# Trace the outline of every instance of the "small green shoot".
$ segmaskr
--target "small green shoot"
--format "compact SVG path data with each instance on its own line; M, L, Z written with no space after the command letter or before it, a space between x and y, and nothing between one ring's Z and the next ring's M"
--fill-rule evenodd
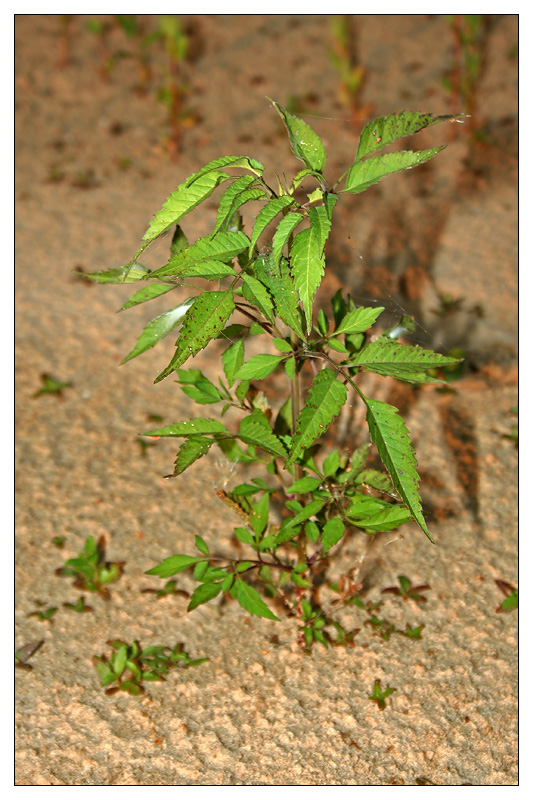
M399 583L399 587L388 587L381 590L383 594L392 594L400 596L405 601L411 599L420 604L427 602L427 598L420 593L432 589L428 584L413 586L409 578L405 576L398 576Z
M62 536L54 536L52 540L53 544L59 549L62 549L64 546L64 542L65 544L66 537Z
M330 62L338 75L340 83L338 93L338 99L341 105L349 110L351 123L354 128L358 129L362 121L369 117L374 110L370 103L360 104L360 96L363 90L367 75L365 68L358 61L356 47L353 15L339 15L330 17L330 27L333 40L333 45L328 48L328 55Z
M58 609L57 607L50 607L43 610L36 610L30 613L26 616L35 616L41 621L48 621L53 623L53 618ZM40 602L41 601L36 601L36 605L37 605L39 609L44 607L45 604Z
M61 397L63 396L63 389L72 387L72 383L59 380L46 373L42 373L40 377L42 384L41 388L36 391L33 395L34 398L47 394L55 394Z
M15 667L21 669L28 671L32 670L33 666L28 663L29 660L42 645L44 640L27 643L15 651Z
M95 542L94 537L90 536L86 539L83 551L75 558L67 560L63 567L56 570L56 574L67 577L75 577L74 586L84 591L99 592L103 597L108 597L107 585L117 581L122 574L124 562L108 562L105 558L105 540L103 536L99 538L98 543Z
M386 700L393 692L398 691L392 687L388 687L385 689L381 689L381 683L379 679L375 679L372 694L368 696L371 700L377 704L380 710L384 710L386 706Z
M84 596L80 596L76 602L77 603L69 603L67 602L63 603L63 606L68 609L79 613L83 613L92 612L93 608L85 603L85 599Z
M132 695L143 694L145 690L143 685L144 681L164 681L166 675L170 669L179 667L184 668L198 665L208 660L207 658L191 659L183 649L183 643L178 643L172 648L165 646L152 646L142 649L137 641L129 644L120 640L110 640L106 642L114 650L111 654L92 658L99 676L102 687L106 687L106 695L112 695L119 691L125 691Z
M506 597L499 607L496 610L497 613L504 613L509 612L518 608L518 590L510 584L502 580L494 580L497 586Z
M160 589L156 589L148 588L142 590L141 593L148 593L155 594L158 599L171 595L177 595L182 597L189 598L189 593L178 589L177 585L175 580L170 580L165 583L164 587Z

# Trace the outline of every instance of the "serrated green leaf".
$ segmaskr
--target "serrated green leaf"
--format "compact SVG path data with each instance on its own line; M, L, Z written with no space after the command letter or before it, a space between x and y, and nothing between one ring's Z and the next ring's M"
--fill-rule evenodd
M135 259L162 233L185 216L193 209L210 196L216 187L225 180L230 179L228 174L215 170L201 175L196 172L194 182L188 186L190 178L179 186L169 196L151 221L147 230L143 237L143 243L135 255Z
M264 166L258 161L252 158L237 156L224 156L210 162L200 170L185 181L185 186L189 187L198 179L211 172L226 168L243 168L251 170L256 176L260 177L264 170Z
M122 267L94 273L77 273L82 277L91 281L103 284L127 284L136 282L148 278L151 274L149 270L134 261L131 263Z
M311 446L319 437L323 435L346 401L347 393L346 387L337 378L336 371L326 368L318 373L315 377L307 395L305 404L299 415L292 441L290 456L287 462L287 466L302 455L304 450Z
M214 237L203 237L170 259L167 265L151 273L150 278L179 276L184 277L201 277L203 270L209 270L208 263L213 261L219 270L236 256L248 249L249 245L249 238L241 231L217 233ZM230 273L224 273L229 274L234 271L230 269ZM211 267L211 272L215 271Z
M356 156L357 160L376 152L395 141L401 138L412 135L424 129L441 122L457 120L468 115L460 114L456 116L451 115L435 116L418 112L399 112L401 113L380 117L366 125L361 134Z
M244 361L244 343L242 339L239 339L228 346L222 355L222 362L227 382L230 387L233 385L236 379L236 375Z
M178 369L176 372L178 376L178 381L184 393L199 404L213 404L226 398L223 392L217 387L198 369Z
M451 366L459 363L461 359L441 355L431 350L426 350L418 346L403 345L393 340L384 340L380 339L368 344L350 358L349 366L357 366L384 376L392 376L405 381L418 383L423 382L437 382L427 375L427 371L440 367Z
M404 151L376 156L363 161L358 161L353 164L348 173L345 186L341 191L347 193L360 193L377 183L383 178L393 173L406 170L426 162L432 158L446 146L442 146L421 151Z
M391 494L394 490L392 482L387 474L373 469L364 469L358 473L355 482L358 485L364 484L383 492Z
M256 182L256 177L252 175L245 175L236 179L228 188L224 193L220 200L217 216L212 235L216 235L221 229L226 229L234 213L245 203L251 200L265 198L264 190L251 186Z
M196 588L191 596L191 598L186 611L192 611L200 605L208 602L216 597L220 592L222 588L220 584L210 583L204 583Z
M325 525L322 532L322 546L323 552L329 551L332 547L338 543L344 534L345 530L344 524L342 520L338 518L335 518L328 521Z
M268 354L259 354L253 356L244 363L236 375L236 378L240 380L257 380L265 378L272 373L280 363L284 360L285 356L279 356Z
M239 604L252 615L255 616L280 621L268 607L264 602L257 591L247 583L241 579L237 579L234 585L235 592L235 596Z
M218 434L232 435L219 420L207 418L196 418L191 420L180 422L142 434L143 436L160 437L189 437L201 435Z
M205 437L200 436L189 438L181 445L176 458L174 466L173 476L177 476L181 474L193 463L208 453L208 452L214 441Z
M152 348L172 330L178 326L187 313L192 302L187 301L164 313L152 320L143 330L135 346L123 359L121 363L123 364Z
M327 209L323 206L309 208L310 229L318 244L318 248L321 253L323 252L331 227L331 218L328 213Z
M367 408L366 418L372 440L376 446L381 459L389 473L396 489L399 493L416 522L433 543L423 516L418 487L420 479L416 469L417 463L407 429L403 420L396 408L382 401L374 400L362 396Z
M279 264L283 250L295 228L303 221L304 216L298 212L290 212L281 220L277 227L272 240L272 258L275 265Z
M303 305L307 326L307 332L310 333L312 326L312 320L313 300L324 274L325 264L320 242L309 227L295 236L292 246L290 256L292 277L296 288Z
M248 302L255 307L270 321L274 321L273 304L267 288L258 279L246 274L242 274L243 288L243 295Z
M391 531L410 521L412 517L408 509L401 505L396 505L392 506L388 505L383 507L381 511L367 518L358 519L357 522L352 522L356 527L373 532L382 532Z
M276 541L278 544L289 540L294 534L293 529L316 514L323 508L326 503L325 499L312 500L312 501L301 508L293 517L289 517L284 520L276 537ZM290 500L285 506L290 507Z
M252 233L249 251L250 258L252 256L253 250L259 238L265 229L281 211L296 203L293 196L285 195L280 197L270 200L261 210L257 216Z
M274 455L284 458L288 455L285 447L278 437L274 434L267 419L259 409L255 409L252 413L241 421L239 432L237 436L240 440L250 445L260 447L264 450Z
M309 169L322 173L326 160L326 152L323 144L320 138L309 125L297 117L287 111L275 101L272 101L286 127L288 133L292 151L296 157L303 161Z
M206 558L186 556L188 555L177 554L165 559L159 564L144 573L148 575L155 575L162 578L167 578L186 570L201 561L205 561Z
M170 247L170 257L176 256L180 252L185 249L188 245L188 241L186 236L180 226L176 224L176 226L172 239Z
M315 478L307 476L298 480L285 490L289 494L302 494L311 492L316 490L322 482L320 478Z
M123 311L160 296L173 290L175 287L164 284L152 284L154 285L149 285L136 292L118 311Z
M383 306L374 308L368 307L360 307L345 314L339 322L335 331L335 336L343 334L351 334L360 332L364 332L370 328L375 322L380 314L385 310Z
M179 337L176 343L177 349L170 363L155 380L155 384L162 380L183 364L190 356L194 356L208 344L212 339L216 338L231 315L235 307L231 290L225 292L206 292L197 297L188 312Z
M256 271L261 281L268 289L274 300L276 315L297 334L300 339L306 339L301 322L298 296L288 266L287 262L284 258L277 265L271 256L257 258L255 263Z

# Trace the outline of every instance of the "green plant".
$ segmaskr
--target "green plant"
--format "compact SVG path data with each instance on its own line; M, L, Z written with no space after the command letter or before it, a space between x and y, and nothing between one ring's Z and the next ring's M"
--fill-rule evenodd
M157 36L163 40L167 56L167 67L165 84L158 93L158 97L166 106L168 110L168 123L170 128L169 145L170 156L175 159L179 153L182 127L184 122L190 118L190 113L184 109L184 98L187 92L187 88L183 81L183 67L188 53L188 39L178 17L174 15L163 15L159 18Z
M454 42L453 65L442 81L445 88L450 92L453 112L460 107L464 108L473 119L471 130L474 136L481 136L476 120L477 106L477 87L483 64L483 43L486 15L450 14L444 16L451 28Z
M330 17L330 28L334 45L328 47L328 55L330 62L338 75L340 83L338 93L339 104L349 110L351 125L358 130L360 123L372 113L373 107L369 104L360 104L359 98L363 90L366 79L366 71L358 62L356 51L353 15L339 15Z
M382 590L382 594L394 594L400 596L404 600L411 599L420 604L427 602L427 598L420 593L423 591L428 591L431 587L427 584L413 586L409 578L400 575L398 577L399 583L399 587L388 587Z
M56 613L58 609L57 607L50 607L43 610L40 610L45 604L39 601L36 601L36 606L37 604L39 610L31 612L26 616L36 616L41 621L46 621L53 622L53 618Z
M84 596L80 596L76 602L77 603L69 603L67 602L63 603L63 607L73 611L81 613L93 612L93 607L86 605Z
M316 307L316 297L325 269L325 249L337 201L349 194L358 195L388 175L425 163L444 148L377 154L383 147L450 118L404 112L376 119L363 129L354 162L333 185L324 175L326 155L322 141L307 124L273 102L286 127L292 151L305 165L288 184L278 178L274 189L264 177L264 166L249 156L224 156L211 162L180 184L153 218L133 259L125 266L85 276L97 282L114 284L146 282L121 308L126 310L184 287L195 292L149 322L123 363L141 355L181 325L174 354L155 382L174 376L184 393L200 405L221 405L230 422L204 416L157 428L141 435L182 439L171 477L176 477L215 447L232 463L262 468L264 477L251 477L228 491L217 489L215 494L239 517L233 535L251 554L241 559L213 553L204 538L196 535L196 553L172 555L146 573L168 579L188 569L198 584L190 599L188 610L228 593L252 615L277 621L274 609L289 607L298 620L298 641L303 649L311 638L323 642L323 625L308 599L337 545L356 532L371 537L414 520L432 541L422 511L414 451L404 422L395 406L365 395L359 379L367 372L413 384L441 383L428 372L457 363L457 359L401 342L387 331L370 332L384 308L362 307L340 291L332 297L329 315ZM368 432L386 471L367 466L370 449L368 441L352 452L324 444L325 435L350 395L364 405ZM225 182L228 186L220 198L213 231L189 245L181 228L182 220ZM211 342L218 345L224 377L213 383L201 370L182 366ZM139 261L152 243L168 230L174 229L168 263L152 271ZM262 203L250 236L245 235L240 210L248 202ZM272 222L277 223L270 241L258 244ZM214 281L215 289L204 291L197 280ZM227 171L234 167L246 173L233 179ZM312 182L312 190L302 194L303 182Z
M397 689L390 687L388 687L382 691L380 679L376 679L374 682L372 693L369 697L372 701L376 703L380 709L380 710L384 710L386 706L386 699Z
M176 644L173 649L165 646L152 646L142 649L137 641L130 644L119 640L110 640L106 643L111 646L114 652L109 656L93 657L93 661L99 675L102 687L106 687L106 694L111 695L119 691L125 691L132 695L138 695L144 693L143 681L164 681L166 675L170 669L178 667L185 668L198 665L208 660L207 658L192 660L184 650L182 643Z
M65 562L64 566L56 570L56 574L67 577L75 577L74 586L85 591L98 592L107 598L108 594L107 585L117 581L122 574L124 562L108 562L105 558L105 542L104 537L100 537L97 543L94 537L90 536L86 539L83 551L79 553L77 558L70 559Z
M72 383L55 379L49 374L44 373L40 375L42 386L33 395L34 398L46 394L55 394L62 397L64 388L72 387Z

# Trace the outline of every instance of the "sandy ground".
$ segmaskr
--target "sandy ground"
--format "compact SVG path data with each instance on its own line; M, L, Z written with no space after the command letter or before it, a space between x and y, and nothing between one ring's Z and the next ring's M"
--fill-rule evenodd
M130 259L152 215L175 185L212 158L231 153L249 154L281 173L298 169L265 94L286 105L292 97L307 101L306 117L325 140L332 175L338 175L353 159L356 137L336 99L337 78L327 58L326 16L197 16L184 19L195 27L199 52L190 73L191 104L202 120L184 132L182 156L173 164L164 147L164 111L153 97L139 97L132 60L121 60L106 84L99 78L97 42L79 16L71 23L71 61L63 67L59 17L23 15L16 18L16 579L16 646L43 639L30 671L16 671L17 785L350 785L431 784L516 785L517 613L494 613L503 598L494 580L517 581L517 450L508 438L516 402L517 296L517 62L509 54L518 41L516 16L491 17L477 99L487 141L471 151L464 127L429 167L389 179L364 195L347 199L331 241L326 289L343 285L362 300L381 298L392 315L404 308L418 318L418 340L441 350L459 346L468 354L465 374L449 395L384 386L377 390L406 415L419 459L424 501L436 547L411 525L402 539L384 535L364 563L365 599L375 600L402 575L431 586L424 608L389 597L382 613L400 626L425 624L421 642L396 636L385 642L364 627L351 649L316 647L308 657L297 651L293 619L276 623L250 618L234 603L213 603L187 615L185 598L140 593L159 584L143 571L172 553L187 550L198 531L213 546L228 552L234 519L212 490L231 478L216 460L193 467L178 481L163 481L177 448L160 441L143 456L135 435L148 427L148 414L161 414L166 424L193 416L197 410L171 381L151 383L172 353L172 341L118 369L145 323L165 308L154 304L116 316L114 312L132 292L122 287L98 287L73 278L73 269L95 271L121 265ZM440 82L454 51L448 27L439 16L358 16L359 58L369 74L362 99L379 115L404 109L450 113L450 99ZM110 638L139 639L143 645L183 643L192 657L210 660L148 687L145 697L105 696L91 661ZM54 570L79 552L88 535L106 536L109 559L126 561L124 577L111 588L111 601L85 595L94 612L79 615L61 606L81 594ZM72 383L62 396L33 397L43 372ZM358 563L365 542L354 536L330 576ZM375 678L397 689L384 712L368 699ZM463 301L455 314L436 316L439 292ZM416 147L439 145L449 132L439 126L417 138ZM38 603L60 607L51 624L31 615ZM216 352L201 355L197 365L215 374L220 366ZM190 239L205 233L205 221L195 215L186 229ZM53 546L54 536L66 537L63 551ZM190 590L193 580L185 574L180 586ZM353 626L365 620L354 608ZM123 46L117 30L110 46Z

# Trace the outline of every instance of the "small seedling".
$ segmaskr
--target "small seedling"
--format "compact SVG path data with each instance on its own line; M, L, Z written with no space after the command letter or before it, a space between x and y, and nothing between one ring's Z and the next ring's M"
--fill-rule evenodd
M404 600L411 599L420 604L427 602L427 598L420 593L431 589L431 587L427 584L412 586L411 580L404 576L398 576L399 583L399 587L389 587L381 590L383 594L394 594L400 596Z
M50 607L43 610L36 610L30 613L26 616L36 616L39 620L53 622L53 618L58 609L57 607ZM41 609L46 604L36 601L37 606Z
M184 597L189 598L189 593L178 589L175 580L168 580L162 589L157 589L147 588L142 590L141 593L148 593L155 594L158 599L165 597L169 595L176 595Z
M308 124L273 102L288 134L293 154L305 165L290 179L265 180L264 166L252 157L227 155L208 163L180 184L154 216L134 257L125 266L85 276L101 284L147 282L121 308L129 309L176 291L170 309L147 324L123 363L146 352L179 327L175 351L154 382L173 376L187 396L203 406L221 405L220 418L202 416L149 430L141 436L183 440L170 477L177 477L211 451L219 450L234 471L240 465L248 470L246 479L230 489L216 487L214 495L239 519L232 537L249 549L243 558L222 554L197 534L193 553L171 555L146 572L166 580L188 570L198 584L190 598L188 611L215 599L233 598L251 615L275 621L282 609L296 617L299 645L305 650L311 640L325 644L329 615L317 613L313 598L337 546L356 535L371 537L414 521L432 541L422 510L416 459L407 428L397 409L386 401L369 398L360 374L368 372L412 384L441 384L429 371L456 364L458 359L402 342L398 327L373 329L384 308L360 306L341 289L333 297L327 311L314 305L326 266L325 250L337 204L350 195L359 195L387 176L426 163L442 150L441 146L419 151L378 152L401 139L453 118L409 111L378 118L363 128L353 164L334 182L325 173L326 152L322 141ZM367 419L355 450L331 444L332 424L348 401L361 404ZM189 245L182 227L185 218L226 182L213 226L205 235ZM168 263L152 271L142 263L146 249L167 231L173 232ZM183 366L212 342L222 372L213 382L202 370ZM260 203L252 230L246 236L241 211L245 203ZM371 440L385 470L367 466ZM213 281L214 289L206 291L197 281Z
M72 387L72 383L59 380L44 372L41 376L42 387L33 394L33 398L46 394L55 394L61 397L63 396L63 389Z
M63 549L65 541L66 537L62 536L55 536L52 540L53 544L59 549Z
M450 92L452 111L462 107L472 118L472 134L479 139L481 135L476 121L477 111L477 90L484 59L483 44L486 15L449 14L444 16L451 28L454 44L453 64L448 74L445 75L442 81L443 86Z
M496 580L495 582L500 591L507 597L496 610L497 613L503 613L518 609L518 590L508 583L502 580Z
M75 558L67 560L64 566L55 571L58 575L75 578L74 586L85 591L97 592L107 598L108 594L107 585L117 581L122 574L124 562L109 562L105 560L105 540L103 536L99 538L98 543L95 542L94 537L90 536L86 540L83 551Z
M365 68L358 63L355 42L354 22L351 15L331 16L330 24L333 41L333 46L328 48L329 59L339 77L340 84L338 94L338 98L341 105L349 110L351 123L355 130L359 128L361 121L369 117L374 108L369 104L360 104L360 97L367 77Z
M504 437L510 440L514 443L516 448L518 448L518 406L511 406L510 413L517 417L516 422L511 423L511 434L505 434Z
M32 670L33 667L27 662L43 644L44 640L28 643L15 651L15 667L28 671Z
M63 606L68 609L79 613L83 613L92 612L93 608L85 603L85 598L81 595L76 603L63 603Z
M384 710L386 706L386 700L396 689L392 687L388 687L382 691L380 679L375 679L372 694L368 696L372 701L376 703L380 709L380 710Z
M152 646L142 649L137 641L129 644L119 640L110 640L106 643L111 646L114 652L109 656L94 657L93 661L99 675L102 687L106 687L106 695L112 695L119 691L125 691L132 695L138 695L144 693L143 681L164 681L166 675L170 669L178 667L185 668L198 665L208 660L207 658L192 660L183 649L183 644L178 642L173 649L165 646Z

